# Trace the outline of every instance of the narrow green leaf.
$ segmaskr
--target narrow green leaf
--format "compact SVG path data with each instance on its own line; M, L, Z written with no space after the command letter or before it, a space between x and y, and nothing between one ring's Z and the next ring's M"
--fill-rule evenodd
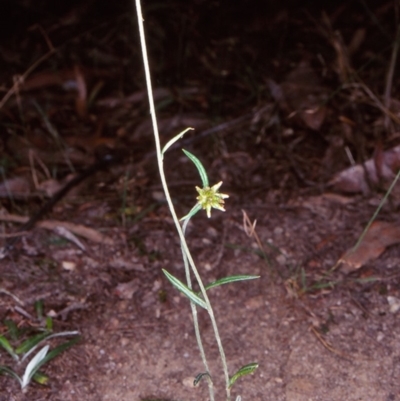
M167 143L163 148L161 152L162 158L163 158L166 151L176 142L183 137L185 133L186 133L190 130L194 130L195 129L190 127L188 128L178 134L169 141Z
M49 316L47 316L46 319L46 327L47 331L52 332L53 328L53 319Z
M178 279L173 276L167 271L164 269L162 269L167 278L172 284L174 286L187 297L193 302L199 306L205 309L207 309L207 305L203 299L190 289L183 283Z
M199 211L203 208L201 206L198 202L190 211L189 213L180 219L180 221L187 220L185 219L190 219L192 217Z
M42 361L39 366L39 367L46 363L60 354L75 344L79 341L81 337L79 336L75 338L58 346L49 352Z
M60 337L65 336L74 336L79 335L79 332L77 331L64 331L66 332L52 333L47 333L46 337L44 338L39 342L31 348L30 348L28 352L26 352L22 358L22 362L23 361L28 358L28 357L31 353L35 351L35 349L39 346L41 342L46 341L52 338Z
M215 287L235 282L242 281L257 279L261 276L247 275L233 275L235 276L230 276L223 278L217 280L205 286L205 289L208 290L214 287Z
M197 375L194 380L193 385L194 387L198 385L199 383L204 377L208 379L209 380L211 380L211 377L209 373L205 372Z
M182 149L184 153L195 165L198 171L199 172L203 187L209 187L209 182L207 174L205 169L203 165L199 159L191 153L187 151L184 149Z
M306 288L305 290L310 291L314 290L318 290L328 288L334 288L334 287L336 284L336 282L332 281L328 282L318 282Z
M6 366L0 366L0 373L7 374L11 376L17 380L20 384L21 385L22 385L22 381L21 379L13 370Z
M17 326L14 321L6 319L5 321L4 319L4 325L8 328L9 332L9 337L13 340L17 340L19 336L19 330Z
M46 345L36 354L28 364L26 367L24 374L22 378L21 388L24 389L29 383L32 377L43 363L43 361L48 351L50 345Z
M46 375L38 371L33 375L33 377L32 379L36 382L43 385L47 383L49 379L50 378Z
M242 367L230 378L229 383L229 387L230 389L237 380L239 378L245 375L247 375L253 373L258 367L259 366L258 363L252 363L245 365Z
M39 321L43 318L43 314L44 306L43 300L39 300L34 303L34 307L36 312L37 317Z
M49 379L45 375L39 372L40 367L79 341L81 337L77 337L73 339L56 347L52 351L48 352L49 348L49 345L44 346L32 359L28 364L23 375L22 380L20 378L21 388L23 389L29 384L32 378L39 383L43 384ZM66 334L64 333L57 333L60 334Z
M2 346L11 356L15 361L18 361L18 355L15 353L13 348L5 336L0 336L0 346Z
M46 332L35 335L25 341L18 347L16 348L15 352L18 354L24 354L26 353L42 341L48 337L51 333Z

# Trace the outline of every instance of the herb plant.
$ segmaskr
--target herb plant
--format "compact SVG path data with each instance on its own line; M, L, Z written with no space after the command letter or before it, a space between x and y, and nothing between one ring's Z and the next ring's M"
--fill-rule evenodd
M21 389L25 392L29 384L33 380L40 384L46 384L49 378L44 374L39 371L42 366L66 350L79 341L79 331L68 331L56 333L53 332L53 322L51 317L46 317L44 327L40 327L27 337L25 329L18 328L14 321L10 320L5 320L4 325L8 330L4 333L0 335L0 347L10 355L14 363L12 367L5 365L0 365L0 374L6 374L11 376L19 382ZM42 345L49 340L56 337L68 337L71 336L75 338L63 343L51 350L49 344L44 345L37 353L36 350ZM23 371L21 375L17 373ZM36 351L36 355L32 356Z
M185 236L187 226L192 217L201 210L204 209L210 218L212 209L224 210L224 203L228 195L219 192L222 182L210 186L206 170L198 158L188 151L182 150L185 154L194 164L199 172L203 187L195 187L198 195L194 206L187 215L180 219L177 217L165 177L163 164L165 152L184 135L191 127L187 129L174 137L161 149L154 103L143 24L143 20L140 0L135 0L136 4L141 45L144 63L145 74L155 141L158 167L161 180L167 203L173 219L180 241L185 269L186 283L184 283L163 268L163 272L171 283L175 287L189 299L192 311L195 333L205 371L198 374L194 381L195 386L201 379L205 378L208 384L211 401L215 401L213 382L202 340L197 315L197 307L201 307L207 311L212 325L221 360L225 382L226 401L231 399L230 391L233 385L239 377L254 372L258 365L257 363L250 363L237 370L233 375L229 375L225 353L212 306L209 299L208 292L211 288L233 282L254 279L259 276L242 275L232 276L221 279L207 285L204 285L187 244ZM192 274L201 290L198 294L192 288ZM240 395L236 400L241 400Z

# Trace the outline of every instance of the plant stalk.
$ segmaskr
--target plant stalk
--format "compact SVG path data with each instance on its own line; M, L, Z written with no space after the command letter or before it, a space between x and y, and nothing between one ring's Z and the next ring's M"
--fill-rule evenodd
M213 310L204 286L187 245L183 231L175 211L166 180L163 167L163 160L155 109L148 58L144 31L142 11L140 0L135 0L138 22L141 46L144 65L146 84L149 100L150 113L151 117L156 148L158 168L162 185L169 208L178 233L183 251L198 283L205 302L207 306L207 311L209 315L213 328L219 351L223 368L226 386L226 390L227 400L230 401L229 376L225 354L222 344Z

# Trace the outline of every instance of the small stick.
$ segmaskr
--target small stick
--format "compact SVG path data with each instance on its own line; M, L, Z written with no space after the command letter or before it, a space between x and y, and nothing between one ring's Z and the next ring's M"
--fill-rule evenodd
M400 27L399 25L397 32L392 52L391 59L386 79L386 83L384 95L384 104L386 109L390 110L391 97L391 93L394 73L396 62L400 41ZM384 119L384 126L388 130L390 121L389 116L386 112L385 114Z

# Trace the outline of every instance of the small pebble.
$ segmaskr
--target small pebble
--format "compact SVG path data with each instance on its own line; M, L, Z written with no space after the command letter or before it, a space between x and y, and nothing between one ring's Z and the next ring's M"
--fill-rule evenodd
M398 312L400 309L400 299L397 298L392 296L388 296L387 299L389 306L389 311L394 314Z
M192 377L187 377L183 379L183 385L186 387L190 388L194 388L194 378Z

